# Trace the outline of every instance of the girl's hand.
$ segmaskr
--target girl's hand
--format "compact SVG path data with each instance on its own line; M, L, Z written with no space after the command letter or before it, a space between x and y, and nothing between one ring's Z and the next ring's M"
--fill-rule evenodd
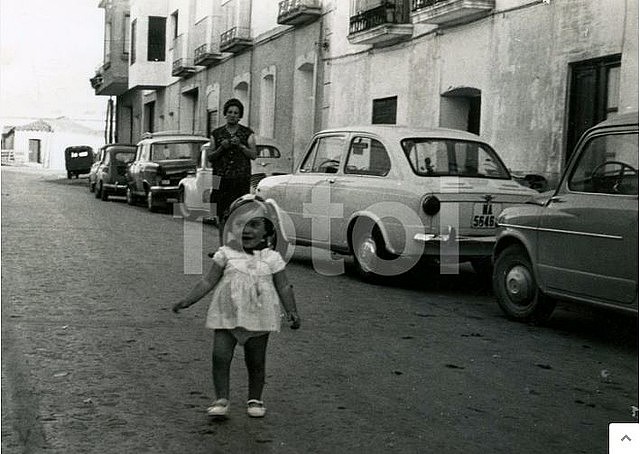
M290 322L290 328L295 330L299 329L301 325L301 321L299 316L297 312L293 311L289 313L288 319Z
M173 305L172 310L175 313L177 313L182 309L189 307L190 306L183 301L179 301Z

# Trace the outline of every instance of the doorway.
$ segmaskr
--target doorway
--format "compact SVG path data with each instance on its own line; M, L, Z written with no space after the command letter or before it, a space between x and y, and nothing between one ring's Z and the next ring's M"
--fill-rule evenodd
M462 130L476 134L480 134L481 106L481 90L470 87L459 87L443 93L441 97L440 114L440 126L442 127Z
M42 164L41 147L41 139L29 139L28 144L29 154L28 158L30 163L31 162Z
M611 115L617 113L618 109L621 54L609 56L570 64L569 110L567 126L567 140L565 154L565 163L568 161L578 141L584 132L592 126L606 119Z

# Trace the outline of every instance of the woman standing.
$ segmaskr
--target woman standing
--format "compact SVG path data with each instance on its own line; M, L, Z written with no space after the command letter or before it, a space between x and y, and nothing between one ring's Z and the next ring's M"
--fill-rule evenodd
M222 110L226 120L226 124L213 130L211 134L211 144L210 151L207 156L213 167L213 182L211 202L216 204L216 213L218 220L218 226L221 238L229 207L234 200L250 192L251 162L257 155L255 139L253 130L238 123L244 114L244 106L238 99L232 98L225 102Z

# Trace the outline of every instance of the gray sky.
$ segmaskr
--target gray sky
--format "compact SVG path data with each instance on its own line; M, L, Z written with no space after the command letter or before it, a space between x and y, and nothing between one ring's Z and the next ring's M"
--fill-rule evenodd
M42 118L64 116L75 119L94 119L91 125L99 129L104 118L108 97L96 96L88 80L95 75L95 69L102 64L103 54L104 10L97 7L99 0L0 0L0 117L5 124L19 125L27 122L17 117Z

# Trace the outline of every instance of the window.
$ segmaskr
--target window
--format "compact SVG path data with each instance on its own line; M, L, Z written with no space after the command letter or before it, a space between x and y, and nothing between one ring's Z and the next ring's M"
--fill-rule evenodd
M397 96L391 97L373 100L372 119L372 124L396 124L397 102Z
M257 158L280 158L281 155L278 149L274 147L270 146L263 145L259 145L258 147L257 145Z
M149 25L147 45L147 61L165 61L166 33L166 18L162 17L149 17Z
M482 178L489 178L510 179L509 173L493 150L486 145L474 142L445 139L416 138L414 139L406 139L401 142L404 151L415 173L421 176L458 176Z
M633 133L596 136L586 144L569 181L569 189L573 191L582 192L611 194L638 195L638 133Z
M145 124L144 132L154 132L154 128L155 106L155 101L144 104L144 126Z
M105 29L104 48L103 53L104 51L104 64L111 62L110 52L111 54L112 31L112 25L110 21L105 24Z
M275 96L275 68L271 67L264 71L261 82L259 120L259 127L260 133L263 137L272 138L274 137L274 123L275 111L274 109L276 101Z
M123 34L124 38L123 43L123 53L128 55L131 44L130 35L131 28L130 15L128 14L124 14L123 29Z
M364 137L358 137L353 140L350 147L345 169L346 174L368 175L375 176L385 176L389 173L391 166L390 160L387 152L384 146L378 140Z
M345 144L345 136L326 136L317 138L312 146L310 151L300 169L302 172L319 173L337 173L339 168L340 160Z
M135 152L123 152L125 151L121 152L114 153L113 157L115 161L120 164L125 164L130 162L134 160L135 156Z
M201 153L201 148L204 143L200 141L196 142L183 142L173 142L155 143L151 145L151 159L154 161L178 159L191 159L197 163Z
M179 21L179 12L176 10L175 12L171 14L171 24L173 32L172 33L172 39L176 39L177 38L179 33L178 34L179 28L178 29Z
M134 19L131 24L131 64L134 64L136 60L136 34L137 20Z

